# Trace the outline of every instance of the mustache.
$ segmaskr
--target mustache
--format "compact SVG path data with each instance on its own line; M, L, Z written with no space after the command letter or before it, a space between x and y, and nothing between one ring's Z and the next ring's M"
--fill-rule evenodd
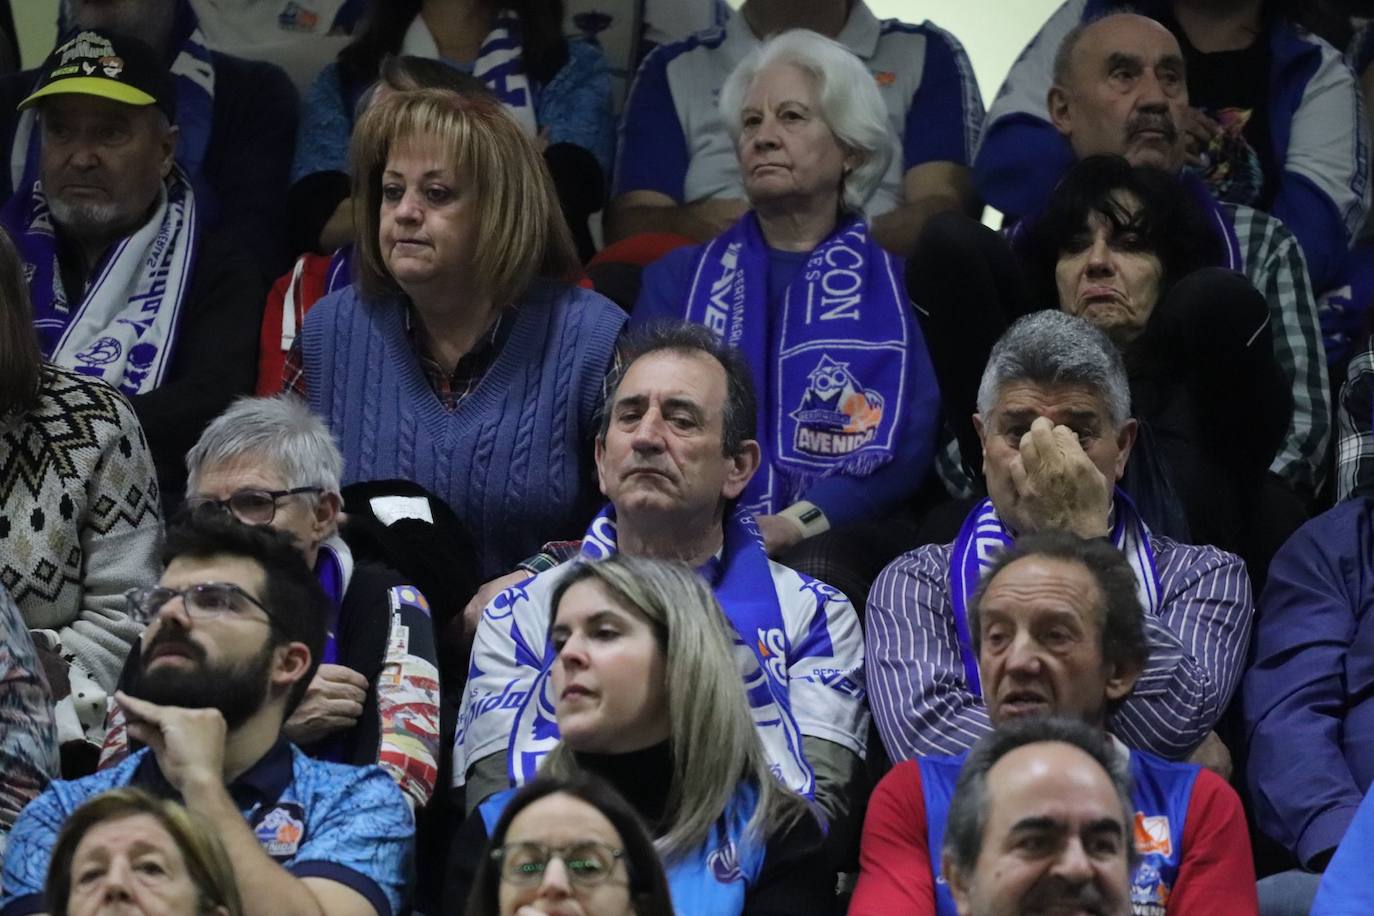
M1096 883L1091 881L1072 885L1060 878L1052 878L1038 883L1023 901L1023 906L1029 908L1067 905L1104 916L1108 916L1120 910L1119 902L1116 910L1112 909L1113 901L1100 890Z
M1158 113L1151 112L1136 115L1127 123L1127 133L1132 136L1143 131L1159 131L1163 133L1169 142L1173 142L1177 137L1177 127L1173 121L1172 117L1168 112Z
M191 658L199 663L204 663L206 659L206 654L203 648L185 637L183 633L164 626L159 631L148 645L142 649L140 657L140 667L162 647L169 645L183 650Z

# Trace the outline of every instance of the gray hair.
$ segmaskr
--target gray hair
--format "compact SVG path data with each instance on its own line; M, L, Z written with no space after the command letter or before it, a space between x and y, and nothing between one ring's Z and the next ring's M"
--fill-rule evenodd
M848 211L859 212L880 183L895 152L887 124L887 110L871 73L851 51L836 41L806 29L791 29L769 37L752 50L733 70L719 93L719 107L730 137L737 142L742 131L742 109L746 95L759 72L774 64L786 63L797 67L813 81L819 104L819 115L844 149L860 154L861 162L843 182L843 205Z
M1127 845L1127 868L1134 868L1137 858L1134 842L1132 813L1135 809L1131 796L1131 777L1126 759L1118 754L1103 730L1071 718L1054 716L1038 716L1016 719L1003 725L979 741L970 752L960 771L948 812L941 854L947 862L966 874L975 869L982 846L989 813L987 773L1000 759L1020 747L1041 743L1063 743L1078 748L1094 760L1111 779L1120 804L1124 841Z
M775 779L753 720L737 661L737 652L748 654L750 649L736 645L737 639L711 589L697 573L684 563L632 557L619 553L600 560L578 562L558 583L551 598L550 628L556 619L558 606L569 588L582 581L596 581L621 605L639 610L649 621L664 657L672 765L672 782L657 844L668 864L689 855L709 837L743 781L751 782L759 792L757 805L745 828L750 837L763 841L810 814L805 802ZM561 741L544 763L541 773L567 779L577 771L574 750Z
M1003 388L1009 383L1024 382L1049 386L1071 385L1091 389L1105 400L1113 427L1119 429L1130 416L1130 392L1125 367L1120 353L1104 332L1085 319L1047 308L1016 319L993 347L981 380L977 397L977 409L985 418L991 414Z
M247 455L256 456L282 474L287 488L319 486L326 492L339 493L344 459L327 426L295 395L284 394L268 398L240 397L209 424L185 458L188 477L188 494L196 491L199 473L205 467L239 459Z

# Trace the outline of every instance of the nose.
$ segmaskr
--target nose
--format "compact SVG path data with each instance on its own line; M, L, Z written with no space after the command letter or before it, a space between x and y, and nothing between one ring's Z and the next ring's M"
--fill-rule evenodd
M185 630L189 629L191 625L191 618L183 595L178 594L173 596L160 607L151 622L160 626L165 625L173 625Z
M545 868L539 889L539 896L544 899L563 899L571 896L572 892L571 884L566 867L561 857L555 856L550 858Z
M584 669L587 663L584 643L579 634L571 634L559 650L558 657L558 663L567 671L574 671Z
M640 419L634 428L631 439L631 446L637 452L657 452L664 449L663 418L657 409L649 409Z
M1094 238L1088 249L1086 269L1090 277L1109 277L1115 275L1115 265L1112 251L1105 235L1099 232Z
M777 126L777 120L770 114L765 113L758 124L754 128L752 142L756 150L769 150L778 147Z
M399 221L407 223L417 223L422 220L423 212L418 191L407 189L398 203L395 210L395 218Z
M130 885L130 870L128 861L117 858L109 864L102 880L102 891L101 898L105 903L124 902L131 900Z
M1086 851L1080 838L1072 835L1061 849L1052 866L1052 874L1073 886L1081 886L1092 879L1092 862Z
M1041 669L1041 662L1039 652L1028 634L1022 633L1016 636L1008 652L1007 659L1007 669L1009 673L1034 676L1039 674Z
M68 157L68 163L71 167L82 170L88 170L96 168L101 163L95 145L82 138L74 143Z

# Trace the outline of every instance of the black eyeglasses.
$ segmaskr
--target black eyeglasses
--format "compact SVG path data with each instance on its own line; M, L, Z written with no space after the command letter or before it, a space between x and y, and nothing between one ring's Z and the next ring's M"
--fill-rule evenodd
M542 880L549 862L556 857L562 861L572 883L582 886L594 886L606 882L614 869L616 861L624 855L623 851L597 841L585 841L558 847L532 842L509 843L491 850L490 856L500 869L503 880L516 885L534 885Z
M245 489L236 492L226 499L216 499L200 496L188 498L185 503L188 510L194 512L205 510L228 512L240 521L252 525L267 525L273 521L279 499L307 493L318 495L324 492L324 488L317 486L305 486L282 490Z
M131 616L145 623L150 622L167 602L176 597L182 598L188 614L194 619L213 619L231 615L242 615L244 611L242 602L246 602L262 610L271 623L272 614L260 601L235 584L220 582L204 582L177 589L158 586L130 589L125 595Z

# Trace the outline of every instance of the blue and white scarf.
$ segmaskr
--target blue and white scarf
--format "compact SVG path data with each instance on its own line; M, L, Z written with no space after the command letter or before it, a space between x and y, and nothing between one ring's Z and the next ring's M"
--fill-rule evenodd
M738 508L725 519L723 554L701 569L733 627L740 670L750 670L744 682L751 713L776 777L784 784L810 798L814 796L815 776L803 752L802 737L790 703L786 628L761 536L751 515ZM534 777L542 760L559 741L550 673L555 653L546 641L541 672L517 712L508 757L509 774L516 785ZM618 552L614 506L609 505L591 522L581 546L581 557L592 560L603 559Z
M170 66L176 89L176 121L179 132L176 159L200 195L208 200L208 186L203 177L202 168L209 145L214 109L215 73L208 44L189 5L182 3L177 15L178 29L186 36ZM20 114L11 150L11 187L18 190L32 185L39 177L39 132L35 130L37 108L31 107ZM210 200L210 211L216 209L217 203Z
M981 696L978 656L974 651L968 615L968 605L984 574L1000 552L1013 544L1014 537L997 515L991 499L984 499L969 514L955 540L948 573L948 585L958 638L960 656L969 690L976 696ZM1109 539L1124 554L1136 576L1138 597L1148 616L1157 615L1160 604L1160 586L1148 529L1126 493L1118 488L1114 491L1114 507Z
M749 364L759 401L759 430L767 455L739 502L755 514L771 514L794 501L813 480L835 474L865 476L894 458L899 426L910 406L909 354L916 331L895 260L873 242L861 217L847 217L812 253L788 287L779 311L768 303L769 251L753 212L702 248L686 299L685 319L707 326L722 340L741 349ZM785 492L781 474L792 481Z
M27 194L15 194L0 213L0 220L15 240L24 265L43 354L54 363L100 379L128 395L146 393L161 384L172 357L177 331L198 250L198 229L195 195L180 168L172 169L153 215L142 227L113 246L91 273L90 283L77 302L63 286L51 213L40 183L35 181Z
M509 112L531 137L538 132L531 84L524 69L520 22L517 14L511 9L502 9L496 15L491 29L480 46L472 73L497 96ZM420 15L416 15L404 36L400 54L442 60L436 41Z

